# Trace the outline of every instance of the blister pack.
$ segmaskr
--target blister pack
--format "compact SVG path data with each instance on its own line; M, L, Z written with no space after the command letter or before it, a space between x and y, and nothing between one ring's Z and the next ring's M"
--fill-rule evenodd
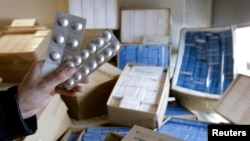
M52 33L46 58L45 59L45 63L41 74L45 77L62 69L68 66L76 67L77 71L73 76L73 77L68 80L64 82L64 86L69 90L71 89L84 79L117 54L121 50L122 46L111 30L105 30L97 36L83 48L81 48L81 44L86 23L86 19L72 15L59 12L56 16L55 22Z

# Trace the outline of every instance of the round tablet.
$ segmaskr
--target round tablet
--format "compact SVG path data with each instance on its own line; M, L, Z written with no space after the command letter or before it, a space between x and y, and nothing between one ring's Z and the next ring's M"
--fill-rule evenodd
M77 31L79 31L83 29L83 27L82 23L78 22L74 22L73 24L72 22L72 28Z
M109 48L107 48L103 51L105 52L103 52L105 57L108 58L112 56L112 50Z
M117 42L113 42L111 43L111 47L115 52L119 51L120 47L120 44Z
M87 59L89 57L89 53L86 49L82 49L81 52L81 56L83 60Z
M61 27L65 27L68 26L69 21L68 20L68 19L62 17L60 18L59 18L57 22L59 26L60 25Z
M92 53L92 54L96 52L97 48L95 44L93 43L91 43L87 45L87 47L90 53Z
M101 37L97 37L95 40L96 46L98 47L102 47L104 44L104 39Z
M76 81L80 81L82 78L82 74L80 72L76 72L74 75L74 77Z
M100 64L104 62L105 58L102 54L99 54L96 58L97 63Z
M96 69L97 65L97 62L95 60L91 60L89 63L90 70L91 69L93 70Z
M69 39L67 42L67 43L71 48L75 48L78 47L79 43L78 44L78 40L74 39Z
M51 52L49 56L50 56L51 60L56 61L60 59L61 57L60 53L55 51L53 52Z
M90 71L88 67L87 66L83 66L80 70L80 72L84 75L82 76L87 76L88 75Z
M76 54L73 58L74 64L77 66L81 64L82 63L82 59L81 56L77 55Z
M109 41L112 37L112 33L111 35L110 31L104 31L102 36L104 37L105 41Z
M72 78L70 78L70 79L66 81L66 87L73 87L75 83L75 80Z
M54 42L58 44L62 44L64 41L64 37L60 35L55 35L53 39L54 39Z

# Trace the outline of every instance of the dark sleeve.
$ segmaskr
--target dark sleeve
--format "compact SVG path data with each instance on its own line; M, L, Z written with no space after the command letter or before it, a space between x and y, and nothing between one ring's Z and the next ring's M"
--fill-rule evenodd
M27 119L23 119L21 115L18 103L17 96L17 86L13 86L6 91L0 91L0 140L3 141L11 140L23 137L29 135L33 134L36 132L37 128L37 120L36 116L33 116Z

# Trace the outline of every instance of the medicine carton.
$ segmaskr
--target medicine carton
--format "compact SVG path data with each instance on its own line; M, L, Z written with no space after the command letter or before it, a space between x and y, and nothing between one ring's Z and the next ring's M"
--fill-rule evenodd
M135 124L149 128L153 129L159 127L163 121L165 112L167 105L169 93L169 75L168 70L163 68L163 67L142 65L132 64L127 64L115 85L111 93L107 102L108 110L108 118L110 123L115 124L127 126L132 126Z
M231 26L226 26L224 27L200 28L183 28L181 31L178 55L174 73L171 85L171 92L181 104L192 109L200 111L211 112L216 104L219 98L223 95L225 91L236 76L236 61L234 50L234 28Z

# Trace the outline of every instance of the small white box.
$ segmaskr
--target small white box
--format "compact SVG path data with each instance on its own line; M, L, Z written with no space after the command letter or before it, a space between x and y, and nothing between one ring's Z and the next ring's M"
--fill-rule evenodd
M111 93L107 102L108 110L108 116L109 122L115 124L128 126L132 126L135 124L149 128L153 129L159 127L164 120L164 116L168 101L170 83L169 80L169 75L168 70L162 67L142 65L131 64L127 64L115 85ZM147 91L155 91L155 96L154 101L147 102L150 100L145 99ZM151 85L154 83L158 84L158 90L154 90L148 85ZM145 94L140 94L139 90ZM121 92L120 90L121 86L123 86ZM116 94L120 92L124 94ZM139 87L141 89L135 89ZM130 101L124 101L128 99ZM147 83L143 83L142 80L145 82ZM119 97L116 96L119 95Z

